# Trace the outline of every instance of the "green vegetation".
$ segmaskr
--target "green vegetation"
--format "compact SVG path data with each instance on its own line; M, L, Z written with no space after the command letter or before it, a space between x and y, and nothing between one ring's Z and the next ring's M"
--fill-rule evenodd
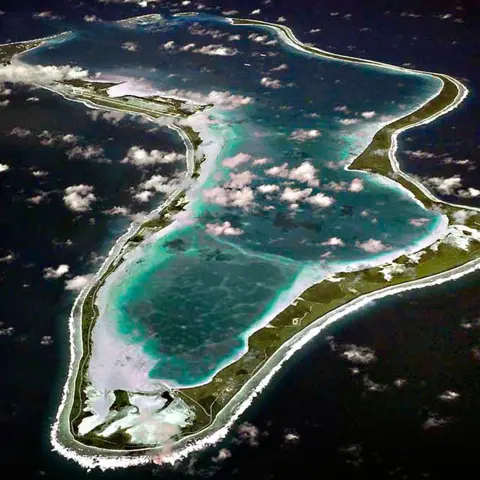
M115 398L115 400L110 409L111 410L117 410L117 411L127 406L131 406L131 404L129 398L128 392L127 392L123 390L114 390Z
M5 65L9 64L13 56L21 53L38 46L42 44L45 40L33 40L28 42L14 43L0 45L0 64Z

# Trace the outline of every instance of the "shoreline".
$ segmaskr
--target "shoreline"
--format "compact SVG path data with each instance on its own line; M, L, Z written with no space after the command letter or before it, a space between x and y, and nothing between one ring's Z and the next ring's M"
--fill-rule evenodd
M182 450L187 454L191 451L203 448L203 447L208 444L204 442L212 443L217 442L219 438L220 433L210 435L210 439L201 439L202 445L196 444L195 449L191 445L182 449L181 445L178 445L181 450L176 454L171 454L171 459L167 460L165 457L162 461L175 462L177 459L182 457ZM402 287L391 287L396 289L391 293L381 294L382 290L377 291L378 295L373 295L372 299L368 296L363 295L358 299L358 303L363 301L367 303L372 300L383 296L392 294L411 289L412 288L424 288L421 286L418 287L410 285L416 285L416 282L409 282L408 284ZM202 430L190 436L183 437L177 444L182 444L189 441L191 439L195 439L203 436L204 432L211 430L217 422L220 417L220 413L216 415L216 419L209 426ZM334 321L339 320L337 319L342 318L350 312L349 307L341 308L334 309L331 313L336 314L330 322L326 323L322 329ZM442 115L453 108L455 108L463 99L466 95L462 95L460 100L458 100L458 94L455 103L449 105L441 110L436 114L435 118ZM260 390L254 389L254 396L259 391L267 384L269 380L280 367L283 362L278 364L278 368L276 367L272 368L270 372L267 376L265 385L261 386ZM459 269L454 269L455 271L454 273L448 272L441 274L443 278L447 278L442 281L447 281L450 279L456 278L456 272ZM219 432L225 428L228 430L228 427L233 421L240 413L237 414L230 415L230 420L226 422L224 426L220 428L217 432ZM393 144L393 139L397 137L399 133L404 130L396 132L396 136L392 135L392 145L394 145L394 148L390 148L389 155L393 155L393 159L397 147L395 142ZM135 450L139 452L161 451L161 447L150 447L148 448ZM320 317L313 323L311 328L313 329L318 326L318 322L322 321L321 326L326 322L325 316ZM296 340L297 336L292 338L292 344L295 345L296 343L301 341L305 334L299 335L299 340ZM140 460L138 457L135 461L135 465L139 460L142 464L145 461L151 461L150 456L146 459ZM260 373L266 367L262 367L255 375L251 380L257 378ZM246 401L247 402L245 409L251 401L252 395L249 395ZM423 285L423 281L426 281L425 286L429 285L428 280L427 282L428 276L427 279L419 279ZM244 384L241 390L242 391L248 387L249 382ZM310 327L306 327L302 332L306 332L310 331ZM295 348L292 352L301 347L304 344L300 342L298 348ZM110 453L119 452L123 452L120 450L111 450ZM423 123L427 123L429 121L433 121L434 118L430 118ZM290 341L283 344L290 347ZM222 412L227 411L227 407L223 407ZM411 124L413 125L406 128L412 128L416 124ZM241 393L239 392L234 398L238 397ZM434 198L436 202L439 202L439 199ZM434 283L436 277L432 277ZM309 341L308 340L314 337L310 337L305 341ZM463 271L462 267L457 267L460 269ZM236 410L240 412L240 407ZM316 335L320 330L313 334ZM128 462L129 466L133 463ZM428 100L424 103L427 103L431 100ZM350 165L355 161L353 160ZM288 358L292 355L290 355L286 358ZM269 358L275 358L273 356ZM117 462L119 459L117 456ZM110 466L105 468L111 468ZM122 455L122 459L124 458ZM437 95L433 96L436 97ZM414 110L417 111L418 109Z
M202 438L200 442L193 445L187 445L180 451L171 453L169 457L164 457L162 461L172 463L195 450L199 450L223 437L236 419L250 404L253 399L268 383L284 362L289 358L308 341L329 325L376 299L413 289L423 288L455 279L478 269L480 260L476 259L456 268L431 276L412 281L400 286L396 285L378 290L370 294L363 294L357 299L350 302L345 306L335 308L330 312L318 318L284 343L249 380L232 399L217 415L215 420L205 429L192 435L184 437L178 442L180 445L194 438L201 437L202 433L209 429L213 429L221 415L228 416L228 421L209 437ZM436 203L440 203L467 210L480 211L478 208L448 203L438 199L423 186L402 171L395 156L398 146L397 137L403 131L419 125L428 123L458 106L469 92L461 83L451 78L456 83L459 92L454 102L438 112L433 116L395 131L391 136L392 144L388 153L392 168L409 182L414 184L419 188ZM129 461L124 457L103 456L105 450L97 449L102 452L101 460L89 462L89 457L83 457L74 452L70 455L65 455L68 451L58 441L52 427L51 436L54 449L68 457L87 467L99 466L103 468L112 468L135 465L152 461L151 456L143 457L130 457ZM115 248L121 243L125 244L132 235L132 223L126 233L116 241L109 254L92 281L77 297L72 309L71 318L78 307L81 311L87 292L94 286L101 276L101 271L106 264L105 271L114 262L122 248L115 252ZM75 343L78 339L75 334L73 320L69 326L70 332L71 360L75 358L76 352ZM378 62L371 61L374 65L412 72L417 72L442 78L434 74L392 66ZM228 407L233 400L245 393L246 397L241 404L234 406L235 410L228 413ZM62 397L62 403L57 416L56 423L60 421L60 413L64 402L68 402L68 379ZM277 356L277 353L284 350L284 344L288 354L274 365L270 365ZM261 373L264 375L253 389L247 392L248 388L259 379ZM267 24L280 30L289 28L281 25ZM165 203L152 212L161 212L165 207ZM78 445L87 450L91 449L72 438ZM161 450L161 447L152 447L141 451ZM262 22L248 20L249 24L257 24ZM354 57L342 56L348 61ZM355 162L354 158L348 167L344 167L347 169ZM357 63L369 63L355 59ZM109 450L113 452L125 452L121 450ZM321 56L325 56L322 51L318 49ZM95 108L83 102L88 108ZM460 86L464 89L462 94ZM383 259L380 263L386 263ZM71 373L69 368L69 380ZM131 454L135 452L126 452Z

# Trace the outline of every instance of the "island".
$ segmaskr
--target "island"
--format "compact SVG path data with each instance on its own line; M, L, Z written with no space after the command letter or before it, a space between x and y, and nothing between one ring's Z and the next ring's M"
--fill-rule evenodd
M480 209L446 202L436 197L420 182L401 169L396 156L399 135L406 130L428 123L457 107L467 96L468 90L460 81L448 75L398 67L370 60L335 54L301 43L287 26L254 20L231 18L229 22L238 27L249 26L272 32L283 42L299 52L336 61L420 74L436 78L442 85L438 92L413 111L393 120L377 131L366 148L344 168L351 171L366 172L373 177L390 179L425 209L440 214L444 227L439 235L413 251L382 260L378 265L359 265L353 270L338 271L306 289L266 324L249 335L247 350L215 373L209 381L191 387L168 384L151 391L133 391L117 389L100 394L91 383L89 372L93 346L92 334L99 318L99 293L111 275L118 270L128 256L170 227L177 217L188 209L190 192L202 174L202 165L206 162L202 134L184 120L200 112L206 113L214 104L198 103L169 96L143 96L128 94L112 97L108 92L118 84L91 78L60 81L56 84L38 85L61 95L69 101L83 102L89 108L122 111L152 120L169 116L177 121L167 125L179 134L185 144L187 172L180 186L141 224L133 223L130 228L117 242L91 283L77 296L70 317L70 340L71 363L59 410L51 431L53 449L87 467L115 468L151 462L171 463L224 437L235 421L287 360L308 341L334 322L374 300L411 289L422 288L455 279L480 267ZM55 36L43 39L0 45L0 63L7 66L12 60L20 61L20 54L40 47ZM174 416L181 416L180 427L170 436L162 433L156 440L154 422L170 422ZM154 21L158 17L146 15L141 20ZM172 240L175 246L182 249L181 240ZM126 19L125 24L135 24L136 19ZM98 413L100 403L104 411L101 419ZM153 433L144 434L151 427Z

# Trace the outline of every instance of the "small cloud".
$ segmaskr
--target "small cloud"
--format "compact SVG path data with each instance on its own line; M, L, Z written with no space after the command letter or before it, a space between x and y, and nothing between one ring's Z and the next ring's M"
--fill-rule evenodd
M30 135L31 133L31 131L27 129L20 127L14 127L8 134L8 135L15 136L22 138L24 138Z
M125 158L123 159L121 163L128 163L140 167L158 164L167 164L175 162L175 161L184 160L185 156L182 154L174 152L164 152L154 149L149 152L146 150L138 146L132 146L128 151Z
M320 136L321 136L321 132L319 130L313 129L310 130L306 129L297 129L293 131L289 137L290 139L301 142L314 139Z
M447 418L441 418L436 414L431 414L427 419L422 426L423 429L426 430L433 428L438 428L446 425L447 424L451 423L451 419Z
M86 287L93 277L93 275L79 275L72 278L73 279L66 280L65 285L65 289L71 291L79 291Z
M298 443L300 439L300 436L295 430L289 429L287 430L286 430L283 436L283 440L285 444L294 444Z
M194 50L192 50L196 53L213 56L233 56L241 52L238 49L226 46L220 45L208 45Z
M370 239L364 242L356 242L356 247L361 249L369 253L378 253L382 251L388 250L390 247L384 244L379 240L378 240L371 238Z
M321 243L322 246L344 246L345 244L340 238L336 237L331 237L333 238L330 238L324 242Z
M37 12L32 15L32 18L37 19L38 19L59 20L63 18L63 17L57 14L55 14L51 11L43 11L41 12Z
M456 392L451 390L448 390L440 394L438 398L443 401L450 402L456 400L460 397L460 394Z
M279 71L283 71L288 69L288 65L284 63L283 63L279 65L278 66L271 69L270 68L270 72Z
M308 197L306 201L312 205L324 208L331 206L335 201L333 198L326 195L322 193L318 193L312 197Z
M48 175L48 172L40 170L34 170L33 172L32 170L32 175L36 177L44 177Z
M377 360L374 350L369 347L365 346L360 346L353 344L347 344L345 345L338 346L342 351L341 356L347 360L352 363L359 364L368 364L373 362Z
M222 448L216 456L212 457L212 461L215 463L219 463L231 457L232 455L231 451L225 448Z
M70 269L68 264L62 264L57 267L58 268L48 267L43 270L43 277L46 279L56 279L60 278L69 272Z
M230 222L226 221L221 224L216 224L208 223L206 226L206 233L211 234L217 236L238 236L243 234L244 232L242 229L233 227Z
M279 16L276 21L279 23L284 23L288 20L283 16Z
M44 346L49 346L53 344L54 342L52 337L47 335L46 335L42 337L40 341L40 344Z
M257 191L264 194L271 194L279 191L280 189L281 188L277 185L269 184L265 184L258 187L257 186Z
M311 194L312 190L311 188L303 189L305 190L290 187L286 187L280 196L280 200L285 202L292 203L296 203L300 201L304 200Z
M254 200L253 190L249 187L245 187L241 189L230 189L219 187L215 187L213 188L204 190L203 195L204 199L209 202L215 204L225 206L237 207L245 209L249 208Z
M277 89L281 88L282 87L282 83L277 79L273 79L270 77L263 77L260 82L262 86L264 86L268 88Z
M122 45L122 49L126 50L130 52L135 52L138 50L139 46L138 44L134 42L128 41L129 42L124 42Z
M0 173L8 171L10 169L9 165L1 163L0 164Z
M258 15L262 12L261 11L260 9L257 9L253 10L251 13L250 11L250 15Z
M88 23L96 22L100 22L103 20L95 15L85 15L83 18L84 21Z
M81 184L79 185L70 186L65 189L63 199L66 206L71 210L75 212L84 212L90 210L91 204L97 200L93 192L94 188L88 185Z
M10 252L9 253L0 258L0 263L6 263L8 264L12 262L16 257L14 253Z
M233 169L242 164L247 162L251 160L252 156L250 154L244 153L239 153L233 157L229 157L225 158L222 162L222 165Z
M246 443L251 446L255 447L259 445L259 441L260 433L259 429L254 425L248 422L245 422L238 426L237 431L237 443Z
M411 150L405 150L405 153L411 157L421 159L425 159L425 158L429 159L438 157L436 156L438 155L429 152L418 150L413 151Z
M370 119L376 116L376 112L374 111L366 111L361 113L361 116L366 119Z
M350 184L349 189L350 192L352 192L356 193L362 191L364 188L364 184L362 179L358 178L354 178Z
M428 178L425 181L427 184L434 187L439 192L445 195L455 195L455 191L462 187L462 183L461 179L459 175L455 175L449 178L435 177Z
M107 215L114 216L118 216L116 215L122 216L126 216L130 215L130 211L127 207L121 206L115 206L110 209L104 210L103 213Z
M344 119L339 119L338 122L345 126L353 125L358 123L359 121L358 119L354 118L346 118Z

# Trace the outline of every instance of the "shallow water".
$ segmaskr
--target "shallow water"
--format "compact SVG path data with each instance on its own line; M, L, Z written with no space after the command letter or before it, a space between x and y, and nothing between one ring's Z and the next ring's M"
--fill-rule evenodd
M105 314L115 314L119 334L125 342L140 343L149 355L159 360L149 375L180 385L192 385L206 380L245 347L245 333L280 308L280 302L296 293L291 289L299 275L316 280L341 264L367 262L384 251L368 252L360 247L370 239L379 240L385 252L400 251L418 242L434 230L440 216L427 211L395 185L364 173L343 170L346 163L364 149L381 125L414 109L437 91L440 83L431 77L401 73L373 67L353 65L300 53L275 41L275 35L260 28L233 26L221 19L202 15L194 18L169 18L144 26L104 26L74 32L68 39L27 54L23 59L33 63L56 64L73 63L94 72L145 79L161 91L192 97L192 93L206 97L213 90L226 93L227 104L208 111L209 121L218 123L217 136L227 129L229 138L218 158L208 160L212 173L190 196L193 225L180 224L167 235L144 247L141 261L125 262L107 286ZM203 47L222 43L237 52L232 56L213 56L195 52ZM228 221L239 235L218 236L208 233L209 225L220 225ZM249 160L233 168L223 165L223 161L240 153L250 154ZM291 138L297 129L316 130L319 134L303 142ZM333 203L325 208L305 200L321 193L331 198ZM291 172L305 161L313 168L313 178ZM252 98L249 104L230 109L239 96ZM262 193L257 187L267 184L279 189L271 194ZM363 190L349 191L353 179L360 179ZM231 192L242 196L241 207L232 205ZM274 175L268 169L286 164L286 172ZM136 42L135 52L120 48L124 42ZM331 237L341 239L342 246L325 245ZM420 229L409 221L419 217L426 220ZM277 88L261 85L278 79ZM179 49L190 43L196 44L186 52ZM210 197L207 192L216 187L223 187ZM165 48L165 42L174 40L173 48ZM241 35L241 39L229 39L229 35ZM294 194L305 195L294 202ZM268 163L254 162L265 157ZM273 71L285 63L288 67Z

